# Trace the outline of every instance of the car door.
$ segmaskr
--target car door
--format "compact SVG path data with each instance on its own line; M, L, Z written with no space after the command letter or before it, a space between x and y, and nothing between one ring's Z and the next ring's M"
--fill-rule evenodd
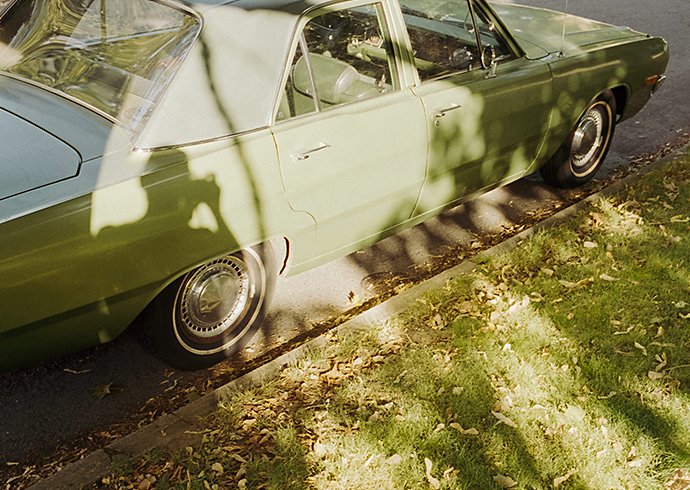
M532 169L549 129L553 94L550 71L545 62L525 58L502 32L498 23L474 0L454 0L423 11L418 6L423 0L402 0L402 11L419 77L417 92L423 100L430 137L429 161L426 181L415 215L430 214L471 194L517 178Z
M367 2L357 1L319 10L303 21L278 112L274 132L287 197L294 210L311 213L317 223L317 237L313 256L318 260L345 253L377 240L411 217L424 180L427 154L427 131L423 107L419 98L412 91L409 73L396 56L399 43L392 38L387 19L390 5L386 2Z

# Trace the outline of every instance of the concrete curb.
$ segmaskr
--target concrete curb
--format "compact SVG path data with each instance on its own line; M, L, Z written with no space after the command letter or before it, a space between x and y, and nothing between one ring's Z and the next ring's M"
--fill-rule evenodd
M309 351L327 345L328 337L322 335L223 386L170 414L164 415L152 423L64 468L57 473L32 485L30 489L37 490L79 489L93 484L110 472L113 465L142 455L154 448L173 450L200 443L204 427L202 421L216 409L218 402L230 393L259 384L273 377L286 365L300 358ZM530 236L541 230L560 224L570 219L591 203L605 196L615 195L645 175L663 166L686 151L689 147L684 147L652 164L546 219L538 224L479 254L395 296L336 327L334 332L346 332L382 323L401 313L428 291L442 287L451 279L468 273L489 257L500 255L513 249Z

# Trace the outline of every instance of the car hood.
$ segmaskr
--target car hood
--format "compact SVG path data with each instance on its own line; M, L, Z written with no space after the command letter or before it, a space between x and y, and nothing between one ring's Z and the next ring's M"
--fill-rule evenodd
M530 58L539 58L562 50L567 54L593 44L637 37L645 35L626 27L621 27L551 10L512 4L496 3L491 5ZM565 39L563 39L564 22L565 24Z

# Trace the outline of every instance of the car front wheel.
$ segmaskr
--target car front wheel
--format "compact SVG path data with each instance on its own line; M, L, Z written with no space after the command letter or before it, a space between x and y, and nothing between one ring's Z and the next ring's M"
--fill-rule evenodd
M557 187L570 188L581 185L589 181L601 166L608 152L614 134L616 115L616 105L615 98L611 92L607 91L597 98L587 109L578 121L565 143L560 147L554 155L541 169L541 173L545 181Z
M153 302L142 326L149 344L160 358L173 367L190 370L208 367L237 353L249 343L258 330L265 315L274 286L276 274L274 255L269 245L243 250L206 263L189 272L174 282Z

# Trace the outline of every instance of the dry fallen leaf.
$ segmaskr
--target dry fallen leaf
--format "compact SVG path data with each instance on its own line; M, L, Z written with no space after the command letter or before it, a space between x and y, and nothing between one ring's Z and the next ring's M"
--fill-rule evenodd
M92 391L93 396L99 399L103 399L108 395L112 394L112 390L113 382L101 384L95 387Z
M149 490L153 487L153 483L148 479L145 479L141 481L137 487L137 490Z
M376 411L369 417L368 421L371 422L377 422L381 420L382 416L380 411Z
M609 399L617 395L617 392L615 391L610 391L608 395L604 396L598 396L597 399L604 400Z
M454 422L448 425L450 427L460 432L465 435L478 435L479 431L475 428L463 429L463 427L458 423Z
M604 273L599 276L599 278L605 281L611 282L615 282L621 280L618 278L616 278Z
M505 489L513 488L517 486L517 482L510 477L498 474L493 478L497 485Z
M396 453L387 459L387 462L391 465L396 465L402 462L402 456Z
M629 357L633 357L636 355L632 352L629 352L620 350L618 349L614 349L614 352L619 355Z
M665 352L663 352L661 356L657 355L655 357L658 363L654 370L656 372L660 372L666 367L667 363L667 357Z
M82 370L75 370L67 368L64 368L63 371L70 374L78 375L85 374L90 372L92 371L88 369Z
M426 476L427 480L432 488L435 490L439 489L441 485L440 481L431 475L431 471L433 467L433 464L431 460L425 457Z
M668 490L686 490L690 489L690 469L677 469L664 483L664 488Z
M589 277L581 280L576 283L576 284L578 287L582 287L590 285L594 283L594 279L593 277Z
M408 374L408 370L402 370L404 371L400 372L396 378L393 383L396 384L400 383L401 380Z
M499 412L492 411L491 413L501 422L513 428L517 428L517 424L511 420L511 419Z
M567 481L568 480L575 474L575 470L571 469L569 472L564 475L560 477L555 478L553 481L553 487L556 488Z
M436 314L432 320L432 329L437 330L443 329L446 325L442 318L440 314Z
M240 455L235 453L231 454L230 453L229 457L240 463L247 463L247 460Z

